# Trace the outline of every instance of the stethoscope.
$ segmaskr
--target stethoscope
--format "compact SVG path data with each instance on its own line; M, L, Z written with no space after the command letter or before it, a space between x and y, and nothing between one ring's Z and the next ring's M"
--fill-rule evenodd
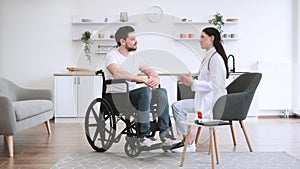
M207 71L209 74L209 65L212 58L217 52L216 50L210 57L207 65ZM201 63L201 66L198 72L199 75L200 73L205 66L204 67L205 59L203 59Z

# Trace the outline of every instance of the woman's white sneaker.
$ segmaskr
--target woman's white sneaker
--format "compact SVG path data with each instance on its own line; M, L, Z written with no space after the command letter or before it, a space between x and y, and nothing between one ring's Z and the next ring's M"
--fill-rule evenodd
M187 149L186 152L196 152L196 146L194 141L191 145L187 145ZM184 147L178 147L180 148L172 149L171 151L176 153L178 152L180 152L178 153L183 152Z

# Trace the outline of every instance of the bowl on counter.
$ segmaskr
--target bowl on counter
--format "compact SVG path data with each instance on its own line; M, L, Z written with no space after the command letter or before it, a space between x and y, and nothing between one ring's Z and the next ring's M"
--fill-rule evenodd
M237 18L227 18L226 21L229 22L238 22L240 20Z
M83 22L92 22L93 20L89 18L84 18L80 20Z

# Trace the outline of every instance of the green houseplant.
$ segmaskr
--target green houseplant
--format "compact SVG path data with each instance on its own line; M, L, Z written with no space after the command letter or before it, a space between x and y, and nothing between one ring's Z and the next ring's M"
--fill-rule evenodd
M220 34L224 33L223 32L223 28L224 24L223 17L218 11L216 14L214 14L212 19L208 20L209 23L215 25L218 30L219 30Z
M91 57L92 53L91 49L92 45L91 36L92 35L90 31L86 31L82 33L81 41L84 43L84 51L88 61L89 61L90 64L92 62Z

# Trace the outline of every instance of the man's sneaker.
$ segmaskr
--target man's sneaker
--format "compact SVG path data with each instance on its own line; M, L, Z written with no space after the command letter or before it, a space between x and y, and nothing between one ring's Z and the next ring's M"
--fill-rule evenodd
M195 143L194 141L193 144L189 145L187 145L187 149L186 152L196 152L196 148ZM180 147L180 148L173 149L170 151L175 152L183 152L184 147Z
M159 144L162 143L158 140L153 139L155 138L151 139L146 137L142 138L140 138L140 146L144 146L151 147L153 145Z
M175 140L177 139L174 140L170 138L165 138L164 137L162 146L170 147L171 148L175 145L181 142L181 140Z
M179 143L172 145L171 149L176 149L184 146L184 141L180 141Z

